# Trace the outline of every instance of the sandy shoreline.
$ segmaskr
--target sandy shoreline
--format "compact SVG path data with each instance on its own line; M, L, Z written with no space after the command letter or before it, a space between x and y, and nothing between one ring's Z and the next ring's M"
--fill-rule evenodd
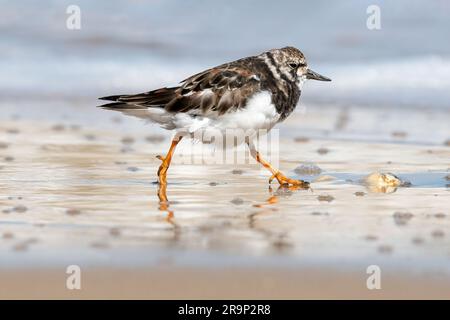
M168 208L159 204L155 173L159 161L154 157L166 149L169 138L161 133L143 133L144 126L119 128L127 119L111 118L110 126L78 125L56 120L4 119L0 121L0 278L1 298L288 298L448 298L450 290L450 246L450 221L448 183L450 148L443 143L448 113L429 114L438 137L435 143L414 143L424 129L392 121L382 124L382 141L356 141L351 138L361 132L363 117L370 119L363 131L370 135L377 130L375 119L384 115L381 111L340 110L330 115L330 109L315 109L305 115L298 113L281 126L280 167L293 177L298 166L312 162L322 169L320 176L333 176L331 180L312 183L312 190L289 190L267 187L268 175L255 165L204 165L175 162L169 173ZM359 181L370 172L391 172L412 183L412 187L400 187L385 193L367 187ZM65 265L78 264L83 266L83 291L74 293L65 289ZM375 292L365 288L366 266L379 264L383 273L382 290ZM304 176L312 182L317 176Z
M366 286L366 273L354 274L331 269L317 270L306 269L294 270L281 270L254 268L234 269L172 268L139 269L90 269L82 273L81 290L69 290L65 288L66 275L63 270L35 270L31 272L8 271L0 273L0 299L141 299L448 299L450 292L450 278L437 275L428 275L418 279L417 276L405 273L401 275L384 275L381 290L368 290Z

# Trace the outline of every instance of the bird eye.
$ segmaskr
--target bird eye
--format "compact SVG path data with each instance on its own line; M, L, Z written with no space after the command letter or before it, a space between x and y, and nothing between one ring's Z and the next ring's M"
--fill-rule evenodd
M292 63L288 63L289 67L293 68L291 69L296 69L300 67L304 67L307 65L303 63L298 63L290 62Z

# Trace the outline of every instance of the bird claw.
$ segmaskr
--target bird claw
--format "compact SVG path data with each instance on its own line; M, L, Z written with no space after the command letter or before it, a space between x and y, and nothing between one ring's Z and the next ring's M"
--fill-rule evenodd
M293 179L287 177L279 171L278 172L272 175L269 180L269 185L274 179L278 179L277 180L280 185L280 186L287 187L291 186L304 188L308 189L310 185L310 183L306 181Z

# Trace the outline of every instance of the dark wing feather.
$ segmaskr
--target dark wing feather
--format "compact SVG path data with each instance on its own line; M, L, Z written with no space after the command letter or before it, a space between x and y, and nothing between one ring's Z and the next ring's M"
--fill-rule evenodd
M164 108L170 112L185 112L198 111L201 115L211 111L216 111L220 114L233 110L244 107L246 102L251 95L260 90L260 82L258 77L250 70L246 66L242 59L234 62L215 67L194 75L182 81L180 87L163 88L135 95L119 95L104 97L99 99L115 101L116 102L100 106L109 109L127 109Z

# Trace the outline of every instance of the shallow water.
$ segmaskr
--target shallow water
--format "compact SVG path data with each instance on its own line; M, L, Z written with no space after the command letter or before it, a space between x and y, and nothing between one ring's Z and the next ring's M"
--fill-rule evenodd
M449 186L449 180L445 178L450 174L446 170L441 172L427 172L401 173L396 173L397 177L410 188L445 188ZM308 181L313 181L323 175L328 175L335 178L332 183L341 184L352 184L365 186L364 179L371 172L363 173L355 173L333 172L323 172L319 175L299 175L296 177Z
M0 150L0 236L1 267L56 266L71 263L109 267L165 265L194 266L251 265L287 267L314 266L353 270L376 262L391 270L401 270L449 272L450 250L447 239L450 235L450 222L448 186L448 161L450 154L449 147L359 142L310 138L297 143L293 138L282 138L280 168L294 177L294 168L313 159L323 171L320 175L332 175L336 180L312 183L312 190L278 188L267 184L268 175L256 165L202 165L175 163L170 169L167 190L158 189L155 173L160 161L154 157L165 150L170 140L158 137L156 144L138 132L124 136L117 130L62 126L52 123L15 120L1 123L4 148ZM391 172L412 183L411 188L399 187L391 193L377 193L358 182L365 174L377 171ZM311 182L316 176L304 176ZM318 154L319 148L329 150ZM287 121L286 127L296 123Z

